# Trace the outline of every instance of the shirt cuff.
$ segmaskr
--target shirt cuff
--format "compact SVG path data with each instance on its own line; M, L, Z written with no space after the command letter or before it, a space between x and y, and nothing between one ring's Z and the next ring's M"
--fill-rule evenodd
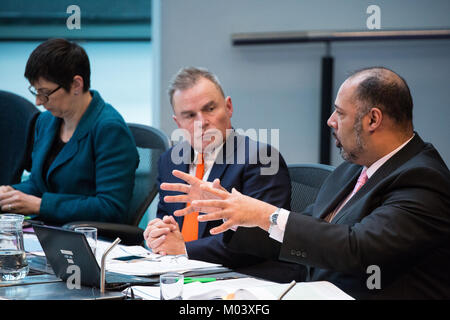
M284 235L287 222L290 213L291 212L285 209L280 209L279 214L277 220L277 225L274 225L269 228L269 237L281 243L283 242Z

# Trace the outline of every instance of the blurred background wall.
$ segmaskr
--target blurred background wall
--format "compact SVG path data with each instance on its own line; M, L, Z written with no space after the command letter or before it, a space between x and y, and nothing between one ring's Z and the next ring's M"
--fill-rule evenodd
M153 11L161 17L158 25L153 24L153 32L159 32L158 42L153 41L153 49L160 69L158 81L161 86L156 93L157 105L161 106L160 125L167 133L176 127L171 118L171 110L166 93L167 83L178 69L186 65L203 66L218 74L226 94L230 95L234 104L233 125L238 128L280 128L280 149L288 163L319 162L319 142L321 59L325 54L325 45L320 43L274 45L232 46L231 34L248 32L299 31L337 31L368 30L366 23L369 16L366 12L369 5L377 4L381 11L381 29L405 29L450 28L450 1L444 0L431 1L403 0L376 1L354 0L333 1L329 0L285 0L281 1L261 0L233 0L221 1L199 0L154 0ZM359 68L377 65L389 67L404 77L410 86L414 101L414 118L415 128L424 139L433 143L438 149L448 165L450 164L450 146L448 142L450 135L450 88L448 78L450 74L450 40L408 40L404 41L387 41L331 43L331 53L334 58L334 85L333 102L339 87L349 72ZM332 146L332 165L338 165L342 160L337 149Z

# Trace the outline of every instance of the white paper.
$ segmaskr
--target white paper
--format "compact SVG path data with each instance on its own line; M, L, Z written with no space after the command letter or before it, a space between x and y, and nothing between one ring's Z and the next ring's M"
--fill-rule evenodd
M329 282L325 281L317 281L315 282L305 282L297 283L295 287L293 288L284 296L283 300L355 300L343 291L333 284Z
M183 285L183 299L185 300L202 299L200 300L220 299L224 298L227 294L237 293L235 298L242 300L247 299L256 300L254 299L268 300L272 300L276 298L267 288L268 286L275 285L281 285L276 283L252 278L241 278L237 279L223 280L205 283L195 282ZM133 286L134 294L146 300L160 300L160 291L159 287L141 286ZM240 289L245 288L245 291Z
M168 272L178 272L182 273L193 270L220 266L222 265L200 261L187 259L186 257L174 256L156 256L156 257L151 260L146 260L134 262L128 262L113 260L107 261L106 270L109 271L131 275L143 276L159 275Z
M183 288L183 300L200 299L205 300L223 298L231 293L235 294L233 298L236 300L244 300L248 299L257 300L272 300L277 299L282 292L290 285L288 284L283 284L251 278L242 278L238 279L224 280L206 283L194 282L189 284L185 284ZM318 281L316 282L304 282L298 283L284 296L283 300L354 300L353 298L328 281ZM146 300L159 300L160 296L159 287L139 286L133 286L134 294Z
M34 255L39 256L45 256L45 254L36 235L34 234L24 233L23 235L24 247L25 251Z

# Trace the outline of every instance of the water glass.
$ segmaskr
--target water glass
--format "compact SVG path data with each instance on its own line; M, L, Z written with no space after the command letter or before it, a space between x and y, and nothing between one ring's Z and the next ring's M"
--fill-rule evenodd
M97 239L97 228L93 227L78 227L73 230L75 231L84 234L87 240L89 245L91 248L94 255L95 256L96 255Z
M184 277L182 274L171 272L172 273L167 273L160 275L160 300L182 300L183 287L184 283Z

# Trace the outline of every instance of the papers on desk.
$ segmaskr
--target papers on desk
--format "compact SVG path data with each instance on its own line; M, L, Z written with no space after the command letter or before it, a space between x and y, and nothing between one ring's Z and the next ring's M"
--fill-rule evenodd
M205 283L196 282L185 284L183 288L183 300L204 300L219 299L242 300L275 300L285 291L289 284L283 284L251 278L242 278L238 279L225 280ZM316 282L305 282L297 283L283 298L283 300L354 300L353 298L329 282L322 281ZM133 286L134 294L144 299L153 300L159 300L160 296L159 287L139 286Z
M150 260L146 260L134 262L112 261L107 262L105 270L113 272L139 276L144 276L159 275L168 272L176 272L183 273L189 271L200 269L221 266L219 265L185 258L187 257L174 256L158 256Z
M153 257L153 256L157 257L158 255L152 253L152 252L141 246L127 246L118 244L111 250L107 257L106 263L111 261L115 258L132 255L140 256L145 257ZM97 241L96 256L97 260L100 266L102 254L108 249L111 244L111 242L99 240Z
M347 294L332 283L325 281L317 281L313 282L301 282L296 284L283 298L283 300L354 300L354 298Z
M185 272L205 268L216 267L221 265L194 260L190 260L183 256L161 256L152 252L141 246L127 246L119 244L111 250L107 257L106 264L106 270L109 271L131 275L146 276L157 275L168 272ZM25 251L38 256L46 256L35 234L24 234L24 243ZM101 263L101 257L111 243L106 241L97 240L96 257L99 266ZM133 260L129 262L114 260L114 258L129 256L137 256L144 257L146 260Z
M117 245L109 254L106 261L106 270L113 272L131 275L142 276L149 276L162 274L168 272L179 272L181 273L204 268L217 267L222 265L209 263L201 261L187 259L185 256L162 256L153 253L141 246L131 246ZM96 257L100 265L101 256L110 244L110 243L98 240ZM146 258L141 260L122 261L114 260L114 258L123 257L123 256L134 255Z
M45 254L36 235L34 234L24 233L23 236L24 243L24 247L25 251L34 255L39 256L45 256Z
M255 300L259 299L264 300L274 300L275 296L270 291L266 289L266 286L271 285L280 285L276 283L252 278L242 278L238 279L223 280L205 283L195 282L183 285L183 300L213 300L222 299L231 294L235 294L235 299L244 300ZM160 291L159 287L141 286L134 286L132 287L134 294L145 300L160 300Z

